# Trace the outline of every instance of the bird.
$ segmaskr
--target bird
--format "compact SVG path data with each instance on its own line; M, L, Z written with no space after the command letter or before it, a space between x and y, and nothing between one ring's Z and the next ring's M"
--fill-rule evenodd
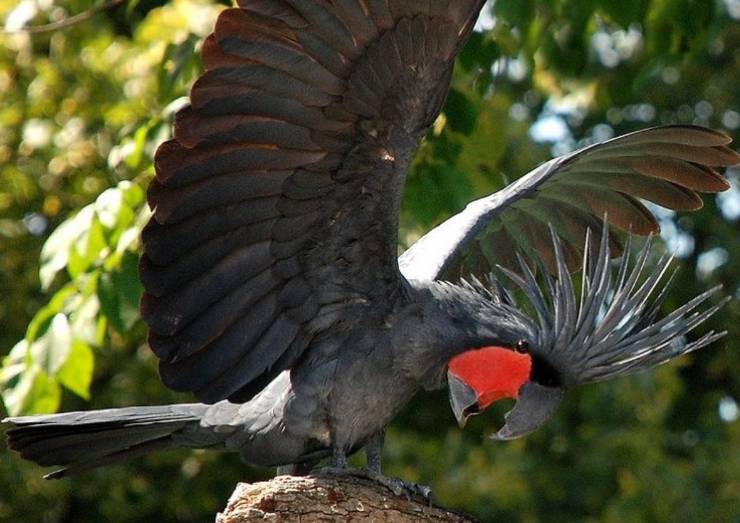
M688 124L655 127L597 143L546 162L499 191L472 202L398 255L400 209L406 176L415 151L439 115L448 94L455 60L472 32L485 0L243 0L222 12L202 47L204 71L191 88L190 103L175 115L173 138L159 146L147 196L153 215L142 233L140 276L144 289L140 309L164 384L175 391L193 393L198 402L7 418L9 447L42 466L62 466L44 477L61 478L156 450L182 447L234 451L247 463L302 474L326 459L333 470L348 471L347 456L364 449L368 476L400 492L407 486L383 475L381 456L386 427L417 393L447 388L452 412L460 425L505 397L515 401L493 439L510 441L535 431L554 415L566 389L642 371L712 343L724 334L711 331L690 341L687 336L727 302L714 287L662 317L660 310L669 285L670 257L651 263L657 220L643 200L682 212L702 207L700 192L717 193L730 187L720 170L740 162L725 133ZM632 237L649 236L640 249Z

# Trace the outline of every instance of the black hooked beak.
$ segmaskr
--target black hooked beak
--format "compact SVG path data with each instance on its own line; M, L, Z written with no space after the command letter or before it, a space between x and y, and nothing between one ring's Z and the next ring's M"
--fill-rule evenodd
M505 425L490 438L497 440L511 440L527 435L540 427L552 417L561 403L563 393L563 389L559 387L547 387L531 381L524 384L519 391L514 408L505 415ZM464 382L452 374L448 374L448 388L451 407L459 426L463 429L468 418L481 412L476 392Z
M452 374L448 373L448 388L451 407L460 428L464 427L468 418L480 412L478 404L478 396L474 390L461 380Z
M490 437L495 440L509 440L516 439L535 431L551 418L554 414L561 402L564 390L559 387L547 387L534 382L528 382L521 387L514 408L505 415L505 424L501 429Z

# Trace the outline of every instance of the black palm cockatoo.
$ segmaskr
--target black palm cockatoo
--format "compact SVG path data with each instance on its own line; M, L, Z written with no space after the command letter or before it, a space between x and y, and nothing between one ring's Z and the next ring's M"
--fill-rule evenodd
M398 259L398 221L406 174L416 148L440 112L447 95L455 59L471 32L484 0L241 0L239 7L224 10L202 48L205 71L192 88L190 105L177 113L173 139L162 144L156 154L156 176L147 193L153 216L144 231L140 274L145 290L140 307L165 385L177 391L192 391L201 403L9 418L9 445L28 460L64 467L46 476L57 478L154 450L174 446L238 451L246 463L304 467L330 456L338 469L346 466L346 455L365 448L371 473L380 479L380 453L384 430L417 392L448 387L452 408L459 423L503 397L517 400L496 438L516 438L537 429L554 413L566 388L643 370L710 343L722 334L709 333L689 343L681 339L722 305L713 289L664 317L658 315L667 261L647 270L650 242L633 263L625 248L620 265L609 260L623 251L619 238L603 221L641 236L657 232L657 221L640 198L674 210L693 210L703 205L697 192L719 192L729 186L716 169L739 163L724 133L692 126L657 127L600 143L548 162L496 193L471 203L464 210L428 233ZM460 275L490 273L498 264L502 270L486 278ZM526 296L528 310L516 303L516 294ZM579 285L570 275L583 268Z

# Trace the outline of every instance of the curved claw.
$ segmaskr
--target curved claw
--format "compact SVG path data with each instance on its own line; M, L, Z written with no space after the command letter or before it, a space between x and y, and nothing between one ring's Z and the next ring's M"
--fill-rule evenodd
M430 504L432 503L432 489L428 486L405 481L398 478L390 477L380 474L368 473L368 478L377 483L386 487L397 496L402 496L411 501L414 497L420 497Z

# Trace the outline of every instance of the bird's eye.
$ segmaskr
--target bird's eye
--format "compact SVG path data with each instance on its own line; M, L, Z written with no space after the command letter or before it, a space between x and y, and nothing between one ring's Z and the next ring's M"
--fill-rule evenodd
M524 354L529 352L529 343L525 340L523 339L518 341L515 347L516 352Z

